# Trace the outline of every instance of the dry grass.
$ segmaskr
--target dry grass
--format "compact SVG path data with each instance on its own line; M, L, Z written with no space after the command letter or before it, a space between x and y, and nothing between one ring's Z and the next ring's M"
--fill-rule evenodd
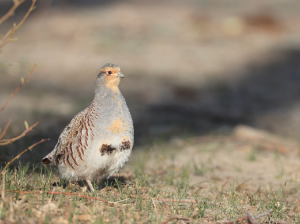
M299 194L299 181L291 179L297 171L285 173L283 177L278 177L276 167L281 164L279 157L284 157L274 152L255 151L255 160L249 158L249 152L239 150L242 142L226 143L218 137L211 136L211 140L199 144L196 139L182 141L183 145L179 146L168 144L155 144L150 149L134 152L130 164L122 171L100 185L94 182L95 192L81 193L81 183L66 183L61 180L56 169L27 164L7 171L5 182L5 198L1 198L0 211L2 221L6 223L12 222L18 223L162 223L171 218L170 222L185 223L212 223L233 220L244 217L247 211L256 216L272 209L271 214L255 219L259 223L275 223L275 220L290 223L299 223L300 219ZM253 170L261 163L266 163L266 157L271 158L277 164L272 172L264 173L265 177L271 175L274 181L264 180L264 176L259 179L248 170ZM219 158L234 152L237 151L239 155L232 155L232 164L227 164L226 173ZM232 172L229 167L238 162L243 164L242 168ZM286 156L288 162L296 155ZM180 159L183 155L187 155L185 159ZM249 165L251 169L244 169ZM191 148L197 148L196 152ZM243 145L251 146L247 143Z

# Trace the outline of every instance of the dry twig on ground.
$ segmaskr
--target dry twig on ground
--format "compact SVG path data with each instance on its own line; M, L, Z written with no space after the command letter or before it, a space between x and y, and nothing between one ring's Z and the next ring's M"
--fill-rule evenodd
M248 220L250 223L251 224L259 224L255 219L252 214L248 212L246 215L247 215Z
M181 202L192 203L196 203L196 200L188 199L183 200L179 200L167 198L153 198L141 196L141 198L145 199L162 201L165 202ZM87 198L88 199L99 200L108 204L114 206L114 204L109 202L104 201L104 200L93 197L91 197L83 195L76 193L61 192L47 191L46 193L58 194L71 195ZM15 193L23 194L38 193L42 193L42 191L12 191ZM42 141L49 140L47 139L46 139L39 142L32 146L31 147L36 146L34 145L41 143ZM139 197L136 195L129 195L133 198ZM18 156L13 159L10 163L14 161L15 159L21 155L20 153ZM6 166L0 174L0 175L2 174L4 170L9 164L6 165ZM25 150L21 153L23 154L25 151ZM116 194L114 195L118 195L120 194ZM26 151L28 150L27 148Z
M269 215L273 210L274 209L270 209L270 210L255 217L250 213L248 211L246 215L233 221L218 222L215 224L235 224L242 223L244 221L248 221L248 223L253 224L257 224L259 223L255 220L257 219L264 216Z
M132 195L131 193L130 197L134 198L141 197L143 199L152 200L152 201L156 200L154 201L172 202L190 203L196 203L198 202L194 199L180 199L164 198L153 198L144 196ZM120 196L120 193L114 193L112 194Z
M44 191L14 191L6 190L4 191L11 192L21 194L38 194L43 193L59 195L61 194L64 195L69 195L76 196L84 198L89 199L100 201L111 206L115 206L115 203L106 201L105 200L94 197L92 197L76 193L62 192L48 191L42 192Z
M163 222L162 224L165 224L173 220L177 220L177 221L181 220L182 221L191 222L191 220L187 218L179 217L174 217L170 218Z

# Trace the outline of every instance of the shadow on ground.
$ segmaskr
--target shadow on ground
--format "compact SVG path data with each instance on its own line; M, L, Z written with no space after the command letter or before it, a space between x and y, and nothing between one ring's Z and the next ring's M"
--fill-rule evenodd
M230 128L238 124L243 123L287 135L290 135L295 131L291 128L288 133L280 133L280 125L278 128L278 122L286 122L287 117L291 111L296 109L299 104L300 96L300 66L299 62L300 58L300 51L295 49L272 52L271 60L252 63L246 66L243 70L235 75L236 79L214 81L207 85L197 88L189 86L170 86L174 99L157 105L148 105L148 110L135 123L137 141L139 144L141 138L145 140L151 136L155 139L163 135L168 138L173 135L177 136L190 135L201 135L219 131L224 127Z
M102 181L93 181L92 184L93 184L95 189L99 189L99 190L109 187L113 188L118 189L123 185L124 185L130 182L131 180L131 178L123 176L114 176L107 179L105 179ZM78 191L82 191L82 188L87 187L88 187L85 181L72 182L64 180L61 180L61 182L57 182L57 181L52 183L52 186L56 187L71 188L74 186Z

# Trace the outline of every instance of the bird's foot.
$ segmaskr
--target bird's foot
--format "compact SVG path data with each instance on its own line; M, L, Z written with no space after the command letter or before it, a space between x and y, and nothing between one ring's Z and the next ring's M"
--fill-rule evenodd
M83 193L87 191L87 186L83 186L85 187L81 187L81 190Z
M90 180L86 180L87 185L88 185L91 192L94 192L94 189Z

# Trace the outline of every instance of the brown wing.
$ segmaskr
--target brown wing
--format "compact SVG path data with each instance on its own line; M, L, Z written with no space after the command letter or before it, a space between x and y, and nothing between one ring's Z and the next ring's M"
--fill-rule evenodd
M69 166L73 169L79 165L80 160L83 161L84 149L86 149L86 145L81 143L83 139L86 144L88 135L87 132L89 130L85 130L85 121L87 118L89 108L87 108L76 115L71 121L65 128L61 134L56 145L54 150L55 152L55 161L57 165L64 163L65 166Z

